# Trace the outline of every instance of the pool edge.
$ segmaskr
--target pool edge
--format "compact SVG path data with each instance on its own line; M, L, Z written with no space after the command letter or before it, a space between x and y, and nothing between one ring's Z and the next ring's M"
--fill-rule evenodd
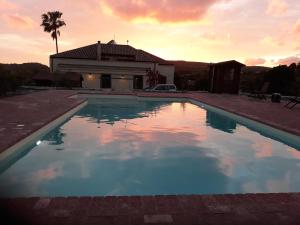
M198 99L196 99L190 96L150 96L123 94L108 94L104 93L98 94L82 93L73 94L67 97L71 98L79 98L83 100L83 101L68 111L64 113L32 133L28 136L22 139L6 149L0 153L0 161L1 161L17 151L20 147L25 145L29 143L34 139L46 133L51 129L56 126L64 120L69 117L88 104L88 97L97 98L101 98L114 99L118 98L125 99L135 99L137 100L142 99L153 100L182 101L184 100L203 108L208 108L212 110L220 113L230 117L236 120L244 125L255 126L261 127L263 131L267 131L272 133L278 138L282 135L294 141L298 144L300 144L299 139L300 135L294 133L286 130L278 126L270 124L260 120L258 120L249 116L237 113L212 104L207 103Z
M35 131L19 141L9 147L0 153L0 161L4 160L5 159L16 152L17 151L23 146L27 145L33 141L35 139L47 133L47 132L61 123L66 119L74 114L79 110L88 104L87 100L85 100L61 115L60 115Z

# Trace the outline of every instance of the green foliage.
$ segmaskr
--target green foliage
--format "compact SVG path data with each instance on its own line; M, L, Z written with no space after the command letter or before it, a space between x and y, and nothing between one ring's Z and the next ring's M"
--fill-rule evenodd
M246 92L253 92L254 90L258 90L263 86L264 82L269 82L270 84L267 92L270 94L273 93L279 93L283 95L300 95L300 64L297 65L294 63L289 66L282 65L275 67L269 70L265 70L261 71L255 73L254 71L247 70L247 72L241 75L240 86L241 91Z
M66 23L62 20L61 19L62 13L58 11L51 11L53 12L48 12L44 14L42 14L42 21L41 26L43 27L45 32L51 33L51 37L56 41L56 53L58 53L57 37L61 35L60 34L59 28L66 25Z
M73 81L64 77L61 78L57 80L56 81L56 86L60 87L64 87L70 89L74 86Z
M18 76L11 74L6 70L2 68L4 67L0 67L0 96L2 96L6 95L10 92L15 92L20 85L21 85L21 81L20 81Z
M243 92L252 92L255 90L259 89L259 88L263 83L265 72L261 72L259 73L253 73L255 74L249 73L245 74L241 74L240 81L240 90Z
M273 69L266 73L265 78L264 76L264 81L270 82L270 86L268 91L269 93L273 93L277 92L286 95L296 95L297 91L296 76L296 68L297 68L296 64L291 64L290 66L282 65L273 68Z

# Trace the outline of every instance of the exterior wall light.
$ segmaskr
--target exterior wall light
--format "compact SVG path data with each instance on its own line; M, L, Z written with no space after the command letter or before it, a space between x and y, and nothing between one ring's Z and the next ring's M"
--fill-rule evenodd
M87 80L93 80L94 79L94 75L90 74L89 74L87 78L89 79Z

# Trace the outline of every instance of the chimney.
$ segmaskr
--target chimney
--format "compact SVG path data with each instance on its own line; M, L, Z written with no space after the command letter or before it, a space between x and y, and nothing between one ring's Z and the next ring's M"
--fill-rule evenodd
M97 60L100 61L101 61L101 43L102 42L98 41L97 46Z

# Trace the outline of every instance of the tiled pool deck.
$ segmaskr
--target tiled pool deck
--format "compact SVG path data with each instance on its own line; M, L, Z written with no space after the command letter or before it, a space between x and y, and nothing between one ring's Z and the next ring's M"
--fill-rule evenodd
M0 199L1 212L1 222L7 221L7 224L57 224L61 225L74 224L79 225L83 224L116 225L147 225L156 224L191 225L199 224L204 225L227 225L238 224L242 225L289 224L300 224L300 194L250 194L246 195L209 195L203 196L199 195L193 196L156 196L134 197L107 197L55 198L51 199L47 198L36 198Z
M32 198L0 199L0 208L1 224L14 224L128 224L185 224L189 225L196 224L300 224L300 194L296 193L286 194L260 194L238 195L190 196L158 196L136 197L109 197L53 198ZM5 98L0 98L0 153L12 145L84 101L68 97L77 93L76 91L58 91L52 90ZM282 103L272 103L268 101L261 101L242 96L219 95L204 93L175 93L171 94L163 93L134 93L139 96L162 97L188 97L265 123L300 136L300 105L291 110L284 108Z

